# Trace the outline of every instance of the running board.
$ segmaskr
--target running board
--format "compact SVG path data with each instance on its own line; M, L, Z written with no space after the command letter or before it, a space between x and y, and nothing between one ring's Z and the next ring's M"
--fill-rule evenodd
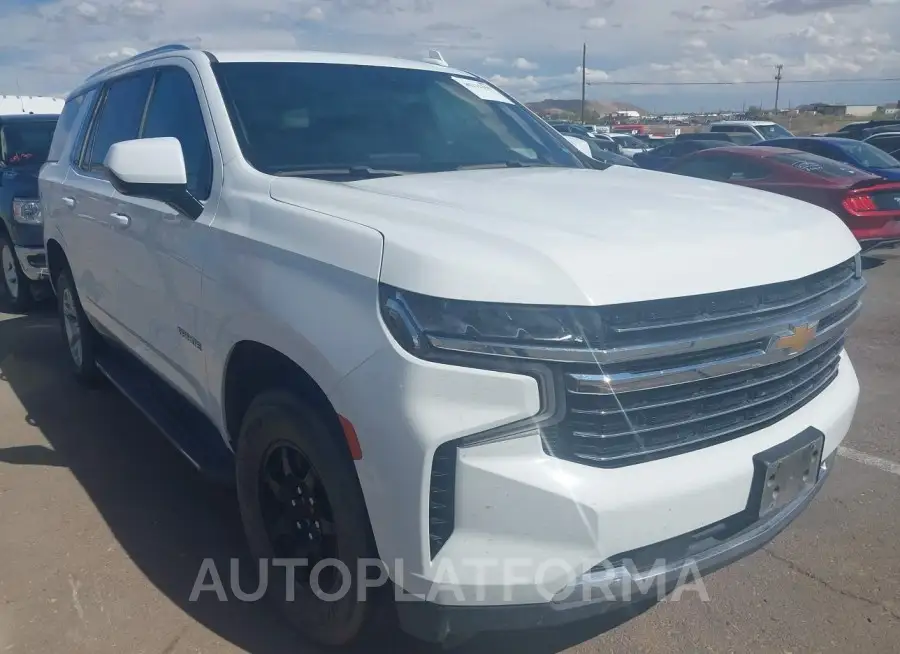
M234 456L225 444L218 430L211 421L144 364L120 348L109 345L97 358L97 367L104 376L143 413L190 462L202 475L215 482L230 485L234 485Z

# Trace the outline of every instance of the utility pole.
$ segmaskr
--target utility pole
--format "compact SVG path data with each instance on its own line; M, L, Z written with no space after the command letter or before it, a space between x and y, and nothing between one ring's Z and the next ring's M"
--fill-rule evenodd
M582 69L581 108L581 123L585 124L585 110L586 88L586 42L583 45Z
M779 64L775 66L777 72L774 78L776 82L775 101L774 110L777 115L778 109L779 96L780 88L780 83L782 79L782 74L783 64Z

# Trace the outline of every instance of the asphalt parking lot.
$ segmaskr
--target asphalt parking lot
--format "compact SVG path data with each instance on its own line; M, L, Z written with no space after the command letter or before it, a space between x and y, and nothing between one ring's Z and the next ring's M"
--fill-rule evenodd
M242 535L230 493L206 485L137 411L113 390L83 390L68 376L52 305L24 317L0 313L0 653L28 654L125 652L155 654L220 653L313 654L264 604L216 601L210 593L191 603L189 597L204 557L224 561L243 554ZM687 591L678 602L663 602L624 624L591 623L560 630L491 636L458 650L463 654L508 650L526 654L609 652L661 654L683 653L896 652L900 634L900 437L900 253L900 249L868 259L869 290L863 317L854 328L848 347L864 389L856 420L827 487L791 528L760 552L705 579L709 602ZM362 645L360 652L426 653L437 650L397 637Z

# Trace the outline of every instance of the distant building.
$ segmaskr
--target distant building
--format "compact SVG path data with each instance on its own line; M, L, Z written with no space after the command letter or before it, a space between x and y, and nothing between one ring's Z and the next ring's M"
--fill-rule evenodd
M881 107L883 113L888 116L895 116L900 114L900 102L896 102L894 103L890 103Z
M816 104L806 105L804 109L821 115L842 116L862 117L863 118L870 117L878 111L879 107L876 105L853 105L837 104L815 103Z

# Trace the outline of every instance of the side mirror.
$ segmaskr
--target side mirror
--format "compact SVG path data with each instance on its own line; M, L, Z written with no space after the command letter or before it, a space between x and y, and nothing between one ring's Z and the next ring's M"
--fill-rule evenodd
M199 218L204 206L187 190L187 175L182 148L178 139L171 137L161 137L117 142L110 147L104 162L111 182L116 190L123 195L153 199L163 202L191 219Z

